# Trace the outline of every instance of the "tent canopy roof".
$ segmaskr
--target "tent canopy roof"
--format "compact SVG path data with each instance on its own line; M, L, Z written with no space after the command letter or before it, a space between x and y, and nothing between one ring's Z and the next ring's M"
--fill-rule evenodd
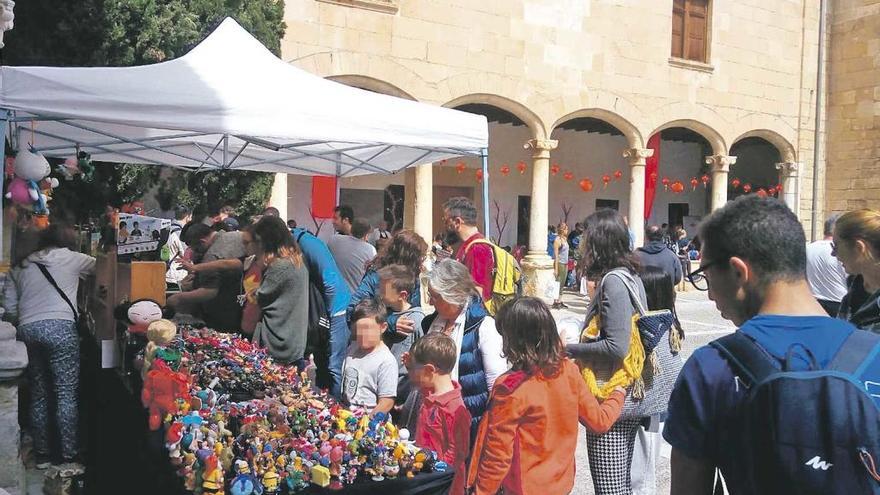
M22 147L29 143L48 156L71 157L78 148L91 154L94 160L133 163L158 164L200 169L239 169L319 175L351 176L369 173L394 173L408 166L463 155L476 155L489 146L486 117L356 89L315 76L280 60L229 17L201 43L179 59L146 66L110 68L0 67L0 108L11 111L11 128Z

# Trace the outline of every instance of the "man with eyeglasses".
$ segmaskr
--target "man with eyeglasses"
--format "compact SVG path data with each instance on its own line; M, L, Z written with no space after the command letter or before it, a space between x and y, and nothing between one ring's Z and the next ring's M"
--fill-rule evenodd
M723 316L739 327L735 340L753 350L750 355L761 355L764 369L786 369L796 371L825 369L851 334L861 331L847 322L829 317L813 296L806 278L806 244L803 228L794 214L779 200L752 195L739 198L712 214L700 225L699 234L702 244L700 268L687 277L698 289L705 290ZM717 348L718 341L696 350L684 366L671 396L663 436L672 446L672 494L710 495L716 487L715 469L721 470L730 495L776 493L768 485L779 482L753 474L765 464L754 460L768 452L778 452L781 443L770 438L754 438L747 434L755 425L749 387L755 387L739 363L730 360L736 353L728 355L730 338L723 337L725 350ZM809 416L779 418L785 421L817 421L810 430L826 432L818 416L830 408L852 408L855 402L830 405L824 401L806 399L798 404L766 404L766 418L773 418L777 409L801 408ZM807 469L805 476L823 476L808 464L814 456L827 455L816 448L816 452L804 452L792 469ZM861 383L880 382L880 358L864 371L873 378ZM801 481L791 480L791 493L806 493L795 488ZM776 474L780 480L788 480L792 475L781 471Z

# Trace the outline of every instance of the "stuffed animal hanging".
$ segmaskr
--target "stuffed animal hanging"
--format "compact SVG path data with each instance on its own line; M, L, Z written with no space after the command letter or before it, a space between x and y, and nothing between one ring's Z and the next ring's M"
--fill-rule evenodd
M29 207L38 215L48 215L49 211L47 206L48 196L44 191L57 187L59 183L56 179L48 177L51 171L51 167L46 159L42 154L28 150L22 150L17 154L14 164L15 178L11 181L6 194L7 198L18 204ZM41 186L41 181L46 180Z
M114 309L114 316L117 320L125 322L128 326L128 332L135 334L145 334L149 325L157 320L163 319L171 319L174 315L174 311L171 307L163 309L159 303L151 299L140 299L130 302L125 302L121 304Z

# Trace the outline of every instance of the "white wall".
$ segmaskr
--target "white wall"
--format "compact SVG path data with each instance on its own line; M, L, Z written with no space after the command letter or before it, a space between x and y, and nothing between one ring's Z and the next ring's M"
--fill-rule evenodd
M668 204L673 203L689 203L689 216L704 217L710 210L711 181L705 189L701 182L694 191L689 181L693 177L699 178L707 171L701 146L694 143L661 140L659 169L657 183L658 187L651 216L646 223L660 225L669 221L668 214ZM680 194L675 194L670 191L666 191L660 182L664 176L672 180L681 180L685 186L684 192Z
M624 137L557 129L551 136L559 141L558 148L551 153L551 164L558 163L562 170L550 179L549 222L555 224L563 220L562 205L572 206L567 222L572 226L595 211L596 199L619 200L621 214L627 215L630 180L629 166L621 154L628 145ZM517 237L517 213L518 197L531 195L532 151L522 147L532 137L525 126L490 124L490 214L493 236L497 235L494 201L498 202L502 213L509 213L508 224L500 241L500 245L515 245ZM667 221L667 205L671 202L686 202L690 204L690 214L703 216L708 208L708 191L700 184L695 192L687 182L693 176L699 177L703 159L700 146L695 144L663 141L661 145L660 177L666 175L686 182L686 192L678 195L663 191L661 185L656 197L654 210L649 223L662 223ZM479 158L449 159L445 165L435 164L433 182L435 188L443 186L473 187L482 230L482 188L475 178L475 172L480 166ZM307 176L290 176L288 181L289 195L289 213L299 224L314 231L314 224L308 213L311 197L311 178ZM404 184L404 174L390 176L373 175L341 179L340 188L384 189L389 184ZM589 194L580 189L579 182L583 177L593 180L594 188ZM352 205L356 215L380 214L382 205L374 206L379 212L358 211L362 205ZM321 231L321 237L330 236L332 227L328 221ZM606 173L612 176L611 183L603 189L601 177ZM464 162L469 168L459 175L455 167L458 162ZM521 175L516 167L521 160L528 166L525 174ZM576 175L572 181L564 180L563 175L569 169ZM512 171L506 176L501 175L500 169L506 163ZM617 170L624 172L621 180L613 181L613 173ZM435 234L440 225L434 224Z

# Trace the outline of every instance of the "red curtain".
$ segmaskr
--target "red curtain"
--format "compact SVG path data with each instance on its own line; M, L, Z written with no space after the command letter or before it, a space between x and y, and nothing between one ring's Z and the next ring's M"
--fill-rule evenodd
M646 158L645 181L645 205L644 216L647 221L651 214L656 193L657 183L659 179L660 143L660 132L648 139L647 148L655 151L651 157Z
M312 215L316 218L332 218L337 202L337 178L334 176L313 176L312 181Z

